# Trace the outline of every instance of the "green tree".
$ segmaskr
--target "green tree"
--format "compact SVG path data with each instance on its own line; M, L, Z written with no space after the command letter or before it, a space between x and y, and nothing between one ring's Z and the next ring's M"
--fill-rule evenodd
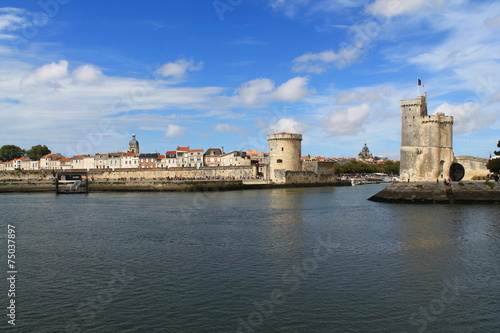
M32 148L27 151L27 156L32 160L38 160L43 156L51 153L51 150L45 145L34 145L36 146L32 146Z
M391 174L399 174L400 164L400 162L398 161L394 162L389 160L382 164L381 166L384 173Z
M400 162L387 161L383 164L372 164L356 161L351 161L344 164L339 164L335 166L335 171L337 174L344 173L380 173L395 174L399 174Z
M492 172L496 173L500 173L500 158L493 158L495 159L490 159L487 164L487 168ZM494 151L494 153L496 156L500 156L500 151ZM497 146L498 147L500 148L500 141L498 141Z
M490 159L487 164L487 168L492 172L496 173L500 173L500 158L496 158L494 159Z
M1 147L0 148L0 160L4 161L4 162L21 157L25 156L26 152L21 148L17 146L13 145L5 145Z

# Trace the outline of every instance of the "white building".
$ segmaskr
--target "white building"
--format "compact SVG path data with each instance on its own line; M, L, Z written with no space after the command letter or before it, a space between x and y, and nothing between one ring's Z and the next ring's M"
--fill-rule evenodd
M203 157L204 159L204 165L209 167L213 167L220 166L221 164L221 156L223 155L223 151L219 148L209 148L205 153Z
M110 153L109 155L108 153L108 158L106 162L106 167L107 169L111 169L113 170L121 168L121 156L124 154L122 153Z
M96 154L94 157L95 168L98 169L105 169L107 168L107 164L108 154Z
M129 168L127 169L135 168L139 168L139 154L135 153L126 153L121 156L121 168Z
M220 165L223 166L247 166L251 165L251 161L250 157L245 153L247 152L239 151L231 151L233 152L226 153L222 155L220 159L221 161Z
M191 149L188 147L178 147L176 151L176 157L177 167L194 167L198 168L203 166L203 149Z
M66 158L64 156L58 153L54 153L56 154L48 154L41 157L40 160L39 167L40 165L40 170L60 170L61 168L61 164L60 159Z
M177 162L176 151L167 151L165 155L166 163L165 167L168 169L168 168L177 167Z

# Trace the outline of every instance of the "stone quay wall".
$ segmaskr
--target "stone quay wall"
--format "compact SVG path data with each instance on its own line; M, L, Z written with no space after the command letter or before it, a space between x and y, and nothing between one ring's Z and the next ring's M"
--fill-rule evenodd
M167 170L163 169L119 169L115 170L107 169L100 169L88 171L89 178L94 178L94 180L113 180L160 179L176 180L193 179L215 179L219 180L228 179L250 179L255 177L257 173L257 166L232 166L230 167L207 167L198 169L194 168L172 168ZM45 170L39 171L4 171L0 172L0 180L48 180L53 179L58 171ZM85 170L70 170L73 171L87 171Z

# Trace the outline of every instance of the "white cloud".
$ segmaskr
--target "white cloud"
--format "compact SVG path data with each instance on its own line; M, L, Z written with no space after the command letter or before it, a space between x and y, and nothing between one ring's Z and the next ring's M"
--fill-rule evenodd
M203 62L194 63L193 60L180 59L174 62L167 63L158 68L156 72L161 75L165 77L172 77L176 79L183 79L188 71L197 71L203 69Z
M487 27L491 29L499 29L500 27L500 14L499 14L485 20L484 22Z
M265 129L266 132L274 133L287 132L301 134L310 129L309 125L299 122L293 118L282 118L278 120L268 128Z
M495 114L488 114L483 111L480 106L472 102L468 102L460 105L453 105L446 103L441 104L434 112L441 112L448 116L453 116L454 118L453 132L459 134L464 134L484 129L489 127L491 123L495 121Z
M256 104L264 102L262 96L268 96L273 91L275 86L273 81L269 79L263 78L255 79L244 83L235 91L244 104Z
M293 18L299 15L303 15L308 16L316 14L322 14L332 12L337 12L342 9L362 6L365 0L334 0L336 1L328 0L269 0L269 4L275 11L283 13L287 17Z
M444 37L436 43L434 39L432 46L426 45L391 51L392 54L400 54L404 60L409 58L409 62L427 70L438 71L456 68L461 69L469 67L480 62L487 63L494 59L500 61L500 36L497 31L500 20L498 15L491 15L500 11L500 3L479 3L457 7L449 6L446 11L442 11L426 17L428 28L435 32L441 32Z
M328 70L334 65L340 68L345 68L354 62L360 55L360 47L350 47L348 48L343 48L337 53L332 50L328 50L318 53L307 53L298 57L293 60L293 71L320 74Z
M92 65L87 64L79 67L72 72L73 80L73 82L77 84L81 84L92 83L102 79L103 75L103 73L96 67Z
M178 125L173 124L169 124L166 131L164 135L167 137L173 137L178 138L185 137L185 128Z
M16 30L22 27L22 26L25 21L24 15L25 11L20 9L14 8L0 8L0 31Z
M429 8L436 7L440 7L445 4L449 0L410 0L404 1L396 0L378 0L368 5L367 5L366 9L368 13L378 16L381 16L389 18L401 15L410 15L415 14L427 7Z
M324 120L323 125L327 132L334 136L341 135L353 135L359 133L367 117L370 112L370 106L367 104L360 104L362 105L353 106L343 109L339 111L334 111L329 113Z
M244 83L236 90L236 98L245 105L263 105L269 102L278 101L296 102L313 93L314 92L307 87L309 79L305 77L296 77L289 80L276 88L274 81L264 78L255 79Z
M274 93L275 98L279 100L293 102L298 101L311 94L313 92L307 88L309 79L306 77L296 77L289 80L278 87Z
M242 134L246 132L239 127L233 125L227 124L216 124L214 127L214 131L217 132L224 133L235 132L239 134Z
M303 8L303 6L308 4L311 0L270 0L269 5L275 10L283 11L284 12L286 16L292 17Z
M59 80L64 78L68 76L68 61L64 60L60 60L59 62L53 62L49 64L43 66L37 69L31 74L29 76L22 80L21 84L24 86L29 86L42 85L46 84L52 86L60 86Z
M233 41L232 44L239 45L267 45L268 43L251 36L243 36L245 37L241 37Z

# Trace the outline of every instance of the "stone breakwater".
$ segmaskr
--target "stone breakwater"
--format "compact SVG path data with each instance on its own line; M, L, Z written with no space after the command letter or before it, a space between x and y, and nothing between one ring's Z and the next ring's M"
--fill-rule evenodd
M442 183L400 183L392 184L368 199L377 202L400 203L491 203L496 204L500 203L500 183L491 181L466 181L462 182L454 182L449 185Z
M218 180L204 181L200 180L188 181L164 181L144 180L142 181L98 181L89 183L89 192L188 192L196 192L200 191L209 192L238 190L261 189L279 188L302 187L341 186L350 186L350 182L340 180L336 182L326 183L296 184L269 184L263 181L224 180ZM0 182L0 193L20 193L43 192L56 192L55 183L47 181L7 181L5 182Z

